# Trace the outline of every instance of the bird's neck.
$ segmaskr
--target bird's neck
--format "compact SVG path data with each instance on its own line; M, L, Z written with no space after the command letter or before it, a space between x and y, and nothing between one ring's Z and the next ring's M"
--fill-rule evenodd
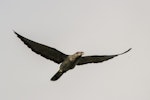
M74 61L79 59L81 56L78 56L74 54L75 55L70 55L69 58L70 61Z

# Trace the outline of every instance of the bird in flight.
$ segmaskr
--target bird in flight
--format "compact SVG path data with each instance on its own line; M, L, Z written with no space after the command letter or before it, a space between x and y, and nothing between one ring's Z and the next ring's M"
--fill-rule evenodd
M41 44L26 38L20 35L16 32L14 30L14 32L17 36L19 38L34 52L48 59L53 61L58 64L61 64L59 69L55 75L51 78L51 81L55 81L59 79L63 74L71 69L72 69L77 65L81 65L91 63L98 63L111 59L115 57L123 54L126 53L131 50L131 48L124 52L119 54L111 55L97 55L87 56L83 56L84 53L82 52L77 52L72 55L68 55L61 52L54 48Z

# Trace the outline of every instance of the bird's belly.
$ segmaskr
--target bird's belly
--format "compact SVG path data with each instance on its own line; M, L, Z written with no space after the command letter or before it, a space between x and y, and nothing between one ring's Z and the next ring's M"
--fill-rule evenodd
M69 71L67 70L73 69L76 65L78 61L73 61L75 62L69 61L65 61L67 62L63 62L60 66L60 70L64 72Z

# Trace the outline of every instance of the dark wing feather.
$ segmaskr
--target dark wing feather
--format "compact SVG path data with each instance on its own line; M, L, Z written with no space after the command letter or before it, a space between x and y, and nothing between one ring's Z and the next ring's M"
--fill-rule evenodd
M30 49L31 47L31 50L38 54L39 54L44 57L53 61L59 64L60 63L63 61L64 61L64 60L68 55L65 54L59 51L54 48L49 47L39 43L35 42L24 37L20 35L14 31L14 33L27 45Z
M99 63L113 58L119 55L121 55L131 50L131 47L130 49L126 51L123 53L115 55L111 55L97 56L89 56L81 57L77 65L81 65L89 63Z

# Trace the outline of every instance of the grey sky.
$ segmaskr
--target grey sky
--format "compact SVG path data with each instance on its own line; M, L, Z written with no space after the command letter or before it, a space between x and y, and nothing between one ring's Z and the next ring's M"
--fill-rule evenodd
M0 100L74 100L150 100L150 64L149 60L150 52L149 40L150 34L150 0L0 0L0 27L1 25L0 34L1 32L0 41L1 48L0 57L1 61L0 66L0 89ZM13 33L12 28L20 34L32 40L54 47L67 54L72 54L78 51L84 51L86 56L96 54L102 55L107 54L115 54L123 52L131 47L133 48L130 52L103 63L95 64L89 64L81 66L77 66L74 70L68 72L61 77L58 81L54 82L50 81L50 78L55 74L59 67L60 66L34 53L17 38Z

